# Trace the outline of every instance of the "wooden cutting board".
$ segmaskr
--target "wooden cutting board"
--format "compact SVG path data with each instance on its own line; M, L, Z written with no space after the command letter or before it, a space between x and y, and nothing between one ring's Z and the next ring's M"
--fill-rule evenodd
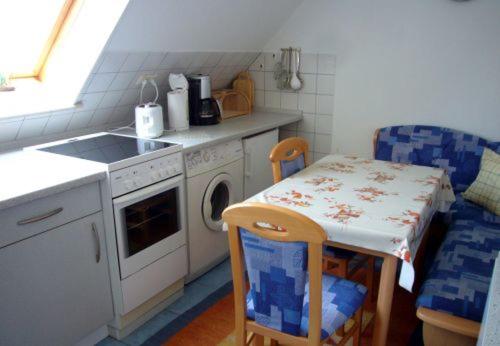
M237 77L233 82L233 89L242 93L247 96L250 102L250 111L252 110L254 103L254 83L250 76L250 74L248 71L244 71L239 73Z

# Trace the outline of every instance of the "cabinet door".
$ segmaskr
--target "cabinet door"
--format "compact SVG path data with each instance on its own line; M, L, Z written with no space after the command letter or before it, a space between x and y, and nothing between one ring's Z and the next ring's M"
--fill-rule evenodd
M102 213L97 213L86 217L6 247L0 250L0 345L68 345L73 344L110 320L113 316L103 221ZM97 256L100 249L100 258Z
M273 184L273 177L271 163L269 160L269 155L271 150L278 142L278 130L274 130L252 137L243 140L245 159L244 199L251 197L267 188Z

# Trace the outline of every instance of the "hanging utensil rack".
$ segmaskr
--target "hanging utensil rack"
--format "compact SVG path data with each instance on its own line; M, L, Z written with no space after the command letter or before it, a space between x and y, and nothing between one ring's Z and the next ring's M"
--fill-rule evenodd
M280 62L277 63L275 68L274 77L277 83L277 88L281 90L292 90L296 91L302 88L303 83L302 79L299 74L300 64L300 60L301 48L287 47L289 48L281 48L281 55ZM291 80L295 72L300 82L301 86L297 89L293 89L291 86Z

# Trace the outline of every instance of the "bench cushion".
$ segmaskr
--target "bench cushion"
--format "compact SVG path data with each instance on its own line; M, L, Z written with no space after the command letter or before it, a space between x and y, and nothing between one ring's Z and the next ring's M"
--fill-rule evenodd
M500 223L486 221L483 214L476 208L463 208L463 202L457 205L454 220L451 225L444 241L428 274L416 303L417 307L426 307L434 310L446 312L464 318L480 322L483 314L495 259L500 249Z
M444 168L448 173L455 192L463 192L475 179L479 171L481 157L485 147L500 153L500 142L490 142L482 138L456 130L433 126L411 125L393 126L380 129L375 147L375 159Z

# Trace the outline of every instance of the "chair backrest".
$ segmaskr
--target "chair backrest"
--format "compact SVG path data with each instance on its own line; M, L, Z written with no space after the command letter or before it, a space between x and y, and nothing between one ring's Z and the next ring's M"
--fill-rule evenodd
M374 146L374 159L415 164L446 169L455 192L463 192L474 181L479 171L482 153L485 147L500 153L500 142L491 142L478 136L452 129L433 126L411 125L385 127L375 131Z
M308 153L309 147L307 142L305 139L298 137L290 137L278 143L271 151L269 158L272 164L274 183L276 183L305 168L308 164L309 160Z
M236 324L246 321L246 296L243 257L246 264L250 286L250 293L254 303L255 322L266 327L299 337L306 280L309 276L309 331L307 340L312 344L319 344L321 335L322 259L322 244L327 238L321 226L305 216L287 208L259 203L240 203L227 208L222 215L229 228L229 240L235 299Z

